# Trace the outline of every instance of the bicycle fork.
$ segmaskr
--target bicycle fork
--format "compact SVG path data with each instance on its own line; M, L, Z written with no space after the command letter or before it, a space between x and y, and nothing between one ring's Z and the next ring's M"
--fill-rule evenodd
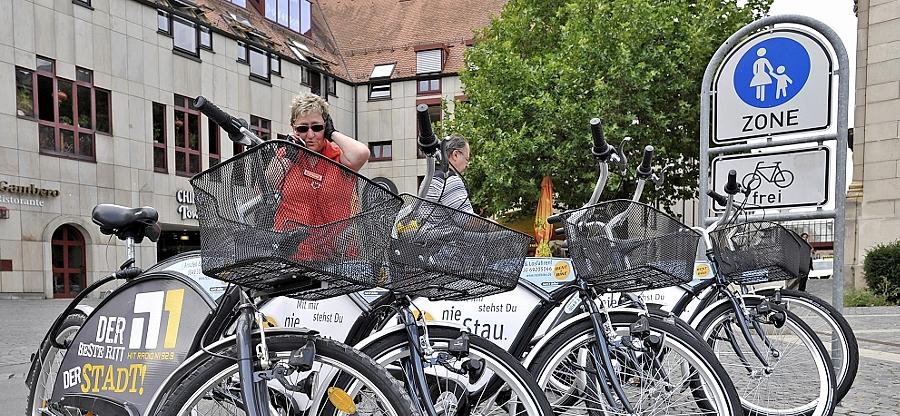
M591 344L590 349L594 357L593 361L596 371L594 372L599 379L592 384L598 385L605 399L609 405L615 407L616 401L613 394L618 398L625 412L629 414L635 414L634 409L627 397L613 364L606 330L604 326L609 320L608 316L600 309L590 295L590 290L585 282L579 279L579 295L582 300L582 304L587 308L597 343Z
M410 350L409 358L401 359L401 365L406 388L411 397L419 397L420 409L424 408L425 416L437 416L437 412L431 399L424 368L422 350L422 344L417 321L408 307L398 308L401 319L406 328L408 343Z
M236 341L238 356L238 365L241 384L241 392L244 402L244 406L249 416L262 416L269 415L269 402L267 384L265 380L256 381L254 366L254 356L252 352L252 327L255 321L255 307L246 294L241 290L241 302L238 306L239 314L236 324Z

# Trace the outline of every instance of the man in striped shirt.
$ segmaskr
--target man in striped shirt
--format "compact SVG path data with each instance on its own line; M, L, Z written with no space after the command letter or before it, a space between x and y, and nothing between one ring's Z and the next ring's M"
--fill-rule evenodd
M468 167L470 158L470 145L462 135L454 134L447 138L445 142L445 149L450 168L444 177L437 173L432 180L427 195L427 199L458 210L470 213L474 213L465 184L461 176Z

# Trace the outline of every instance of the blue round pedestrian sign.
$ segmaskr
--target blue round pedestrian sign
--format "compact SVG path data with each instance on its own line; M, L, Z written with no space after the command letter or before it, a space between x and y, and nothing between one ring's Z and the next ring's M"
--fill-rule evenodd
M803 88L809 77L810 69L810 57L805 47L795 40L784 37L774 37L762 41L750 47L740 59L735 69L733 80L733 85L737 94L746 104L758 108L771 108L786 103L796 96Z

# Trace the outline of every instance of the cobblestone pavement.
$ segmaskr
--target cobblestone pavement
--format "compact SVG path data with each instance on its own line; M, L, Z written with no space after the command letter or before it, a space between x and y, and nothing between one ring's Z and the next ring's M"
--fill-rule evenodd
M854 386L838 407L835 415L900 415L900 307L885 308L849 308L845 310L845 315L859 339L861 356L859 370ZM8 404L7 410L18 413L24 408L27 392L24 380L30 364L29 357L34 352L53 320L68 305L66 300L0 300L0 376L0 403ZM827 281L811 281L808 288L813 293L826 300L831 300L831 284ZM98 301L89 301L95 306Z

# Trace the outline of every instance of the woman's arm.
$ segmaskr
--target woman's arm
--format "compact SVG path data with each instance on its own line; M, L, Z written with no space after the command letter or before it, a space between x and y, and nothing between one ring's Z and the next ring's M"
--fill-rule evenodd
M342 152L340 162L354 171L359 171L364 164L368 161L370 154L368 146L340 132L336 131L332 133L332 141L340 147Z

